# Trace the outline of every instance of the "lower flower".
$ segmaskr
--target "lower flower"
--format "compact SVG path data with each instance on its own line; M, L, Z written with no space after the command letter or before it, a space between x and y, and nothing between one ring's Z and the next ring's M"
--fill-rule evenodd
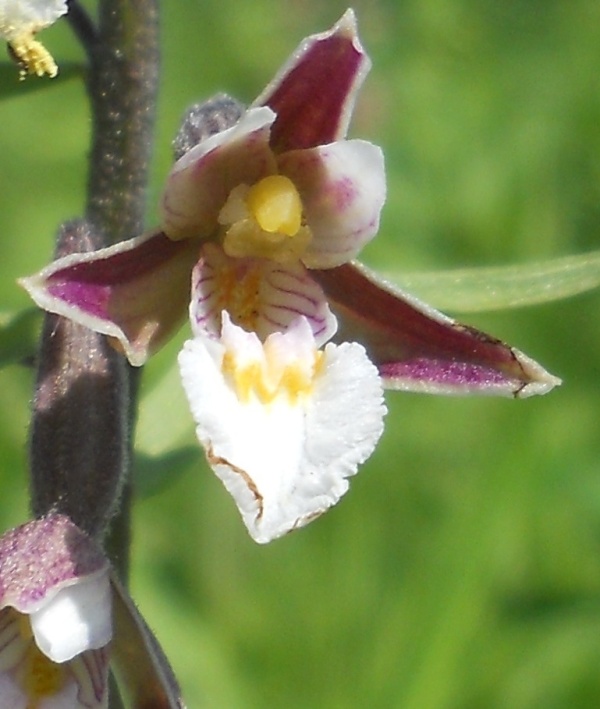
M100 709L108 705L108 645L112 637L111 596L108 563L92 541L63 515L50 515L12 530L0 538L0 707L8 709Z
M208 462L233 497L251 536L259 543L266 543L313 520L337 502L348 489L348 479L371 454L383 430L383 418L386 412L379 373L358 343L329 344L319 351L310 325L305 317L298 317L286 331L270 334L263 343L254 332L248 332L233 324L224 310L221 337L218 341L202 333L186 343L179 357L182 379L197 426L197 435L205 450Z
M10 607L0 612L0 706L12 709L64 709L99 709L107 706L108 651L106 647L84 652L63 663L55 662L40 650L32 633L27 619Z

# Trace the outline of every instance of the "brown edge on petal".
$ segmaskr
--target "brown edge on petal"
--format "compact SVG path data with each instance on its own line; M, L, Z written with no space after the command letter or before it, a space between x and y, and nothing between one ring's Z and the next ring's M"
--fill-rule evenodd
M214 454L212 446L209 446L206 452L206 459L210 466L223 465L230 469L235 473L241 476L256 501L258 508L258 512L255 519L257 522L262 518L264 511L264 499L258 490L255 483L246 471L231 463L226 459Z

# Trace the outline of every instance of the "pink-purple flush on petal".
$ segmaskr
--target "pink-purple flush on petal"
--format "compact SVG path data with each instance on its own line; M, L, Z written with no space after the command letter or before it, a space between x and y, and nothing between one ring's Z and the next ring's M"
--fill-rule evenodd
M95 544L64 515L50 515L10 530L0 538L0 608L10 606L22 613L31 613L60 590L88 578L108 572L108 562Z

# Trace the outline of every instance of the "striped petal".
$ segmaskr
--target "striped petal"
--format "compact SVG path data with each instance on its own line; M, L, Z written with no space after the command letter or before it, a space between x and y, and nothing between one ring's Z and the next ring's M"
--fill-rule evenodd
M32 707L39 709L105 709L108 705L108 654L106 649L87 651L65 663L55 663L40 652L17 611L8 608L0 611L0 707L14 709L28 709Z
M202 249L200 259L194 269L192 281L192 300L190 306L190 320L194 335L221 336L221 312L226 310L234 323L249 331L255 332L263 342L272 332L285 330L298 316L304 316L310 325L313 336L319 345L330 339L336 330L336 320L329 308L323 291L299 261L283 264L266 259L228 257L221 248L213 244L206 244Z

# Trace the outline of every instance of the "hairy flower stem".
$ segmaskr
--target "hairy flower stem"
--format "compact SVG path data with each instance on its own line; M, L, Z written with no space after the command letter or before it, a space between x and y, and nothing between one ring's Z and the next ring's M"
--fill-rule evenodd
M108 242L116 242L140 233L143 229L145 198L156 101L158 73L158 21L157 0L104 0L100 4L98 40L93 50L88 87L91 104L93 126L87 210L86 215L92 226L103 232Z
M123 358L111 347L103 336L57 315L46 314L41 339L31 435L31 476L32 510L37 517L52 511L66 514L81 529L101 542L111 516L116 511L123 483L123 472L127 465L128 454L129 424L124 393L128 392L127 371ZM64 224L59 232L56 251L57 256L96 249L99 238L84 220Z
M42 335L37 387L34 402L31 441L31 481L32 509L37 516L54 509L68 514L77 525L100 540L111 523L106 545L122 580L127 576L129 536L130 496L128 486L132 428L135 417L139 370L134 370L108 345L105 338L55 316L47 316ZM71 20L90 60L88 86L92 118L92 139L85 219L62 227L56 252L62 254L99 248L142 232L156 98L158 70L158 23L157 0L100 0L98 30L88 23L84 33L76 29L82 25L75 17Z

